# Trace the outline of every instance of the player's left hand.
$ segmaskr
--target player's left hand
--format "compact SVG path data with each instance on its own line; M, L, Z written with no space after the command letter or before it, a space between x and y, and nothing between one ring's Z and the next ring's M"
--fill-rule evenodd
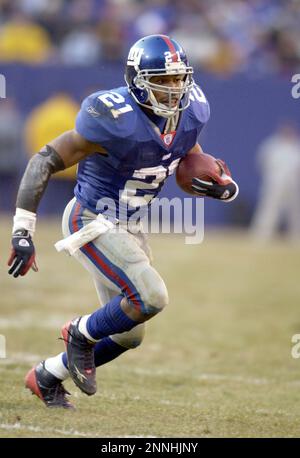
M33 242L31 237L28 231L24 229L19 229L13 233L12 240L12 250L11 255L8 261L8 266L11 266L8 273L13 275L16 279L19 275L24 276L28 271L31 267L35 272L38 270L35 260L35 250Z
M199 178L194 177L192 180L192 189L200 196L213 198L221 200L224 202L230 202L234 200L237 196L239 192L239 188L236 182L232 179L230 171L224 161L217 159L217 162L220 167L221 171L220 175L215 174L211 181L206 181Z

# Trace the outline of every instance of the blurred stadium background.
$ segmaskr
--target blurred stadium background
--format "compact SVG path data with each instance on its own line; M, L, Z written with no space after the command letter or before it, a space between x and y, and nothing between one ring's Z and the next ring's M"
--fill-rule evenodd
M207 152L225 158L241 186L240 200L229 207L209 202L206 209L206 220L208 224L248 225L258 196L259 175L255 160L256 151L261 141L273 132L281 122L293 119L299 123L299 104L291 95L291 77L300 69L300 2L296 0L283 2L275 0L224 1L204 0L171 1L167 0L144 1L140 0L16 0L10 1L0 0L0 58L1 72L6 77L7 99L1 100L0 113L1 124L0 163L0 209L10 211L14 203L17 182L28 158L54 136L73 126L75 116L82 99L93 90L116 87L123 84L124 61L130 46L143 35L153 33L168 33L180 41L186 49L195 68L196 78L206 94L211 106L211 118L202 137L203 147ZM55 196L71 196L73 185L69 179L52 182L40 210L55 213L62 210L65 202ZM179 195L172 181L163 191L163 195ZM70 178L69 171L63 178Z
M299 101L292 97L292 75L300 73L300 0L250 0L0 0L0 73L6 77L6 98L0 99L0 188L1 306L0 333L7 338L7 359L0 360L0 404L4 407L0 414L0 437L37 436L122 436L131 435L154 436L299 436L297 409L299 402L299 361L291 358L291 336L300 332L299 306L299 249L297 232L290 241L284 223L278 226L280 238L256 245L248 232L259 200L262 177L258 153L262 143L285 125L292 125L299 145ZM171 303L168 310L150 324L144 346L101 370L101 390L94 401L83 396L69 383L69 388L75 395L80 414L48 412L23 390L23 376L31 364L62 349L57 339L59 327L67 319L94 307L96 296L89 278L83 274L81 267L54 251L53 243L61 237L59 217L73 192L75 171L67 171L52 179L41 204L36 241L40 271L16 282L6 274L5 258L9 251L11 222L18 184L29 157L50 139L71 128L82 99L91 91L123 85L124 64L129 47L140 37L154 33L168 33L183 44L195 69L195 78L205 92L211 107L211 118L202 135L202 145L205 151L226 160L240 186L240 197L229 206L214 202L205 202L206 237L204 244L194 248L185 246L179 237L154 237L152 242L157 266L170 289ZM162 196L183 196L172 178L162 191ZM295 160L293 167L297 179L300 167ZM300 216L297 203L292 211ZM276 171L283 166L279 159Z

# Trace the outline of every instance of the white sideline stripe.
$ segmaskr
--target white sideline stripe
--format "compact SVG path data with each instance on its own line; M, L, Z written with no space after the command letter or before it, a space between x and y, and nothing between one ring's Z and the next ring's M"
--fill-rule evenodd
M52 428L45 429L37 426L29 425L23 425L19 423L12 424L0 423L0 429L8 430L12 431L13 430L17 431L22 430L33 432L50 433L55 433L63 435L72 436L77 436L89 438L100 437L104 437L93 433L92 435L88 434L75 430L63 430ZM159 436L143 436L126 435L122 436L116 436L119 438L156 438Z
M237 382L252 385L268 385L276 383L283 383L288 385L299 386L300 381L294 380L289 381L264 378L248 377L238 374L232 375L212 373L191 374L162 369L147 369L139 367L132 368L128 368L128 366L120 365L118 366L110 366L110 370L133 373L139 375L145 375L148 377L180 377L184 376L197 381L220 381ZM2 367L14 364L30 363L35 364L48 357L44 355L19 352L13 353L8 352L8 358L0 360L0 372ZM20 373L22 370L20 367Z
M58 333L62 325L69 319L69 315L53 315L46 319L42 317L38 318L33 318L32 314L21 314L16 318L0 318L0 331L6 329L28 329L32 328L53 329L57 329Z
M117 436L117 438L158 438L158 436L138 436L130 435L126 435L124 436Z
M61 429L49 428L47 429L36 426L30 425L22 425L21 423L17 423L11 424L1 423L0 425L0 429L8 430L12 431L13 430L18 430L16 431L23 430L33 432L50 433L54 433L71 436L90 437L100 437L95 434L92 435L88 434L75 430L65 430Z
M192 408L203 409L203 404L199 403L191 402L190 403L164 399L156 400L158 399L152 399L151 401L154 406L154 404L181 408ZM98 392L94 396L107 400L112 401L124 400L124 396L117 396L113 394L110 394ZM145 402L147 398L135 397L131 397L129 402L137 401L141 402Z
M278 383L274 380L263 378L250 378L239 375L212 374L203 373L199 375L193 374L187 374L186 376L193 380L224 381L229 381L257 385L264 385ZM116 368L115 366L113 369L119 371L133 373L139 375L144 375L154 377L181 377L183 373L161 369L152 369L150 370L136 367L128 369L127 365ZM1 360L1 365L7 365L11 364L28 362L29 363L37 363L46 357L45 356L27 353L10 353L8 358ZM291 381L286 383L296 383Z
M232 376L225 375L219 374L205 374L205 373L195 377L199 380L221 380L234 381L251 384L256 385L265 385L275 383L275 380L268 379L264 378L249 378L238 375Z
M277 383L279 382L271 379L259 378L245 377L241 375L232 375L207 373L203 373L199 375L186 373L186 376L194 380L208 380L210 381L215 380L232 381L256 385L265 385L270 384ZM137 374L138 375L143 375L155 377L160 376L166 376L181 377L183 373L161 369L156 369L147 370L149 369L140 368L128 369L128 367L122 366L121 370ZM292 382L286 382L289 383L294 383Z
M45 357L39 354L23 353L22 352L14 353L7 352L8 357L4 359L0 360L0 367L2 366L14 364L31 363L37 363L46 358Z

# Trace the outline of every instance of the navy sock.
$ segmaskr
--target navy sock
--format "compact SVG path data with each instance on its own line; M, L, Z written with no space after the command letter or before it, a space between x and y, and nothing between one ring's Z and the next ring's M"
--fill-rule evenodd
M94 352L95 360L95 366L98 367L114 359L129 349L120 345L115 342L109 337L106 337L97 342L94 349L95 353ZM65 352L62 357L63 363L68 369L67 356Z
M88 319L86 324L87 330L91 337L95 339L95 340L99 340L112 334L121 333L130 330L138 324L138 322L131 319L126 314L122 309L120 305L123 296L119 295L114 298L103 307L95 311Z
M95 366L98 367L116 358L121 354L129 349L120 345L113 341L110 337L106 337L99 341L95 346Z
M65 367L68 369L68 364L67 355L65 351L62 356L62 360Z

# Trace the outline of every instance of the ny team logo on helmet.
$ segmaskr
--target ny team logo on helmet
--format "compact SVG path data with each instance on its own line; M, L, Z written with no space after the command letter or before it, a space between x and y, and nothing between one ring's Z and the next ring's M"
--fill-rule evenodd
M194 83L193 80L193 68L189 65L186 54L182 47L175 40L163 35L151 35L141 39L133 45L129 52L125 74L125 79L130 93L138 104L145 107L153 110L155 114L165 117L172 117L178 112L187 108L190 102L189 95ZM179 88L175 88L162 85L151 82L151 78L155 76L164 76L167 75L184 75ZM153 91L165 94L167 101L163 103L157 101Z

